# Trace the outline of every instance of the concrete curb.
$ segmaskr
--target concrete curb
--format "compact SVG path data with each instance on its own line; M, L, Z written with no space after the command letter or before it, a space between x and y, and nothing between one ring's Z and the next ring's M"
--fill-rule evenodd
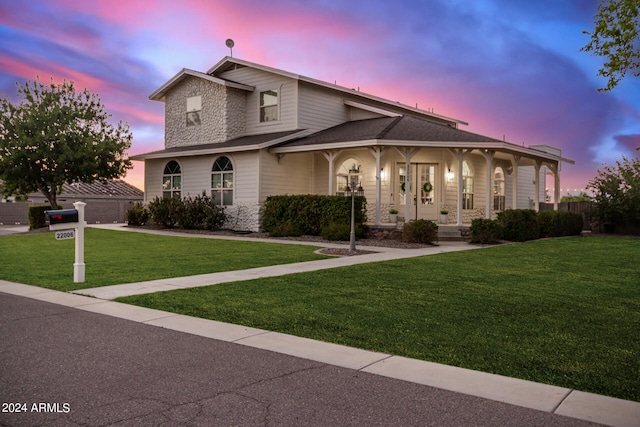
M637 426L640 418L640 402L628 401L569 389L460 368L364 350L268 331L170 313L31 286L0 280L0 292L36 299L78 309L120 318L205 337L267 350L392 378L398 379L556 414L613 426Z

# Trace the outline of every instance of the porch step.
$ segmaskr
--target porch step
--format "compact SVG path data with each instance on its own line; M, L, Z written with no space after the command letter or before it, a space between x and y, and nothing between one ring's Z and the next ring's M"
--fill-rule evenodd
M449 225L438 225L438 241L468 241L467 235L468 236L469 227L465 226Z

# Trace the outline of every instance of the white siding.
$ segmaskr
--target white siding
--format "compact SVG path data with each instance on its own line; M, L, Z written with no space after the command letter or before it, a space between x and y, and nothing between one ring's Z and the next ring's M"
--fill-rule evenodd
M309 194L313 193L313 154L309 153L295 154L288 154L281 158L279 163L276 156L263 150L261 157L261 163L260 167L262 171L261 190L261 202L271 195L298 194Z
M532 166L518 166L518 182L517 209L534 209L535 187L535 168ZM539 202L542 203L545 201L545 168L541 168L539 177L540 181L540 185Z
M157 160L149 160L145 161L145 176L144 180L145 184L144 193L144 201L147 202L153 201L157 197L162 197L162 177L165 165L170 159L159 159Z
M235 181L234 185L235 189L234 199L234 203L258 203L258 183L259 179L258 175L259 169L258 152L248 152L246 153L239 153L227 156L233 161L235 175L234 176Z
M298 105L297 100L298 96L297 81L286 77L251 68L246 67L224 72L220 76L226 79L255 87L255 91L246 93L246 134L249 135L291 130L298 128ZM260 92L267 90L277 90L279 94L279 120L273 122L259 123L259 102Z
M300 84L300 98L299 127L304 129L319 130L328 128L347 121L348 119L348 107L344 105L344 98L332 92L304 84Z

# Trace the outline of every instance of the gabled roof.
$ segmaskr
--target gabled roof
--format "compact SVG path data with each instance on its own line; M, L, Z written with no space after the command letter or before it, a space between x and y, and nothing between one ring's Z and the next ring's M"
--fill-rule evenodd
M253 91L254 87L251 86L233 82L215 77L211 75L184 68L183 69L148 97L152 100L163 101L167 92L171 90L176 85L188 77L195 77L204 79L221 85L235 88L248 91Z
M141 160L159 158L167 158L177 156L189 156L213 154L220 153L256 150L269 147L292 139L308 135L310 131L297 129L297 130L252 135L235 138L227 141L214 143L192 145L180 147L172 147L156 151L138 155L130 156L130 160Z
M465 121L437 114L385 99L380 97L344 87L301 75L278 69L227 56L207 71L207 74L215 76L236 67L249 67L300 81L317 86L333 90L355 96L368 101L372 101L397 109L398 108L407 112L456 124L469 125Z

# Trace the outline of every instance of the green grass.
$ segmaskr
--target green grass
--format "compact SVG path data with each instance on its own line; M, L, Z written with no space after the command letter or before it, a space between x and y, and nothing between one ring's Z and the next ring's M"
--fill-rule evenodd
M313 253L319 247L309 246L187 237L165 236L88 228L85 232L85 249L86 279L84 283L73 283L73 267L75 255L74 240L55 241L53 233L41 233L0 236L0 279L65 291L133 282L234 270L322 259L328 257Z
M457 366L633 400L640 401L640 239L589 237L543 240L476 250L413 258L198 288L121 298L123 302L280 332L382 352Z

